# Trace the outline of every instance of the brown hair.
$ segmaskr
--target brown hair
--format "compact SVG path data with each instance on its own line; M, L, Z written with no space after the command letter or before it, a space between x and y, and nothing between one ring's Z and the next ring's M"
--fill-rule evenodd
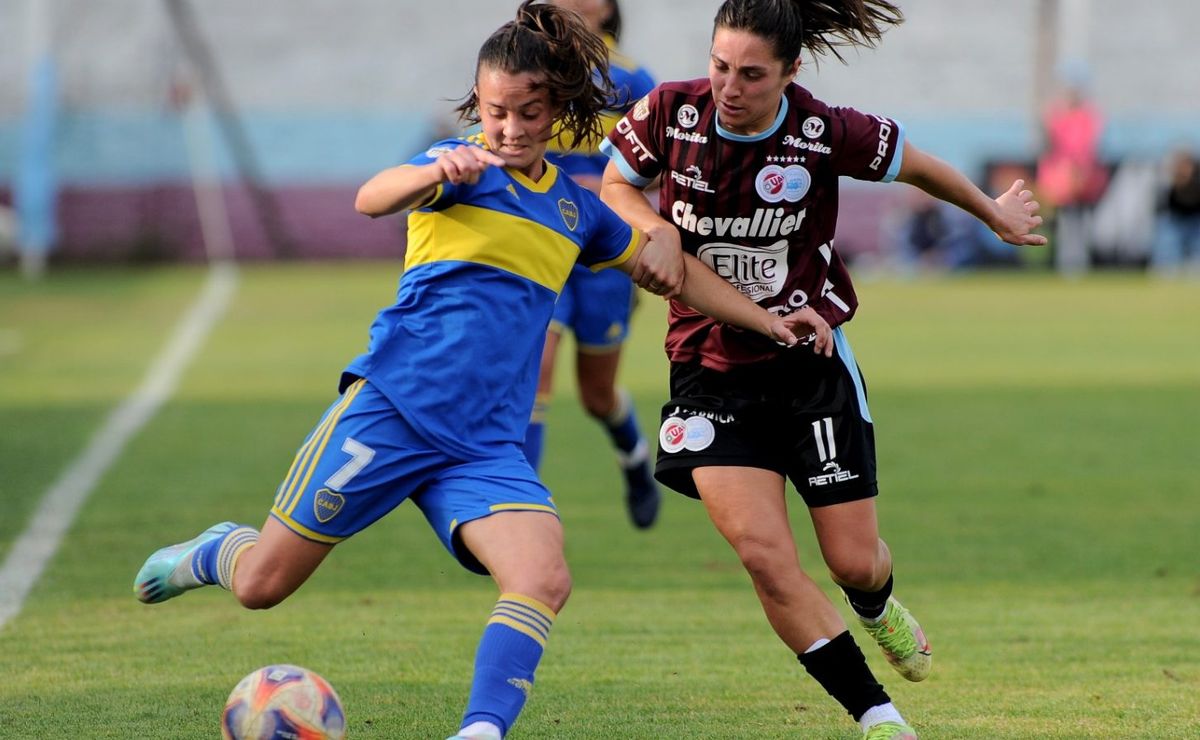
M558 117L562 131L570 134L576 141L598 139L603 135L600 115L605 110L612 95L612 83L608 73L608 50L602 39L589 30L578 14L535 0L525 0L518 9L515 19L505 24L485 41L479 52L476 69L476 79L481 68L486 67L508 74L534 73L544 76L543 86L548 90L552 104L562 107ZM473 89L456 110L462 120L472 123L480 122L478 93Z
M798 58L803 48L815 57L828 53L845 62L837 47L850 46L874 46L887 28L903 22L903 14L896 5L885 0L724 0L714 20L714 33L717 28L748 31L770 42L778 58L788 66Z

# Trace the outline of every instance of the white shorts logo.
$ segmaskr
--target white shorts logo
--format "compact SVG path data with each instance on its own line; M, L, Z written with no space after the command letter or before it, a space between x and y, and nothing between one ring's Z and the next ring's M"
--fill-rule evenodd
M821 118L814 116L810 116L802 123L802 132L804 136L810 139L814 139L818 138L824 133L825 127L825 123Z
M685 420L677 416L670 416L662 424L659 434L659 441L661 449L668 454L673 454L685 449L694 452L702 451L710 446L715 438L715 427L710 419L700 416L691 416Z
M779 294L783 289L788 271L787 259L788 241L784 239L764 247L750 247L736 244L716 242L703 245L697 250L697 257L751 300L756 302Z
M677 114L677 120L680 126L685 129L692 129L698 122L699 116L698 111L692 104L685 104L678 109Z
M687 434L686 423L682 418L672 416L663 421L659 434L659 441L661 449L668 454L676 453L685 448Z
M697 452L708 448L713 442L715 438L715 429L713 424L709 419L699 416L694 416L687 419L685 423L685 434L684 447L690 451Z

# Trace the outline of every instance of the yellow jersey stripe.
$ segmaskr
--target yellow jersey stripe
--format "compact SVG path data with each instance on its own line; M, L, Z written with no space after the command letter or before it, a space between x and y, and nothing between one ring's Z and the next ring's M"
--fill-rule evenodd
M337 422L366 382L361 379L347 388L342 399L329 417L320 434L314 434L311 442L314 443L307 460L303 467L303 476L299 470L293 485L293 489L285 498L285 502L280 504L280 508L290 515L302 497L303 492L312 476Z
M274 504L281 507L285 506L287 501L294 492L294 485L300 473L308 463L312 451L316 442L336 416L336 406L320 423L298 451L288 472L275 497ZM345 395L338 402L339 407L345 400Z
M276 506L271 509L271 514L289 529L306 539L325 544L336 544L344 540L344 537L335 537L318 533L296 522L289 516Z
M557 180L558 174L558 167L543 160L544 170L543 176L538 181L534 181L519 171L511 168L506 167L504 171L519 184L531 191L537 193L547 193Z
M589 268L595 273L602 269L623 263L630 259L640 244L642 239L642 233L636 229L633 229L629 243L618 257L614 259L593 265Z
M579 255L579 247L562 233L522 216L516 216L488 208L459 204L438 212L414 211L409 218L409 245L405 260L405 268L445 261L459 261L490 266L527 279L559 293Z
M519 511L544 511L558 515L555 507L528 503L510 503L508 504L499 504L491 505L488 509L492 512L508 511L512 510Z
M296 483L306 467L311 464L313 450L319 439L324 435L326 430L340 417L341 410L348 402L348 395L344 394L337 404L321 422L298 452L294 461L275 499L275 505L282 509L287 507L289 501L296 493ZM355 385L364 381L356 381Z

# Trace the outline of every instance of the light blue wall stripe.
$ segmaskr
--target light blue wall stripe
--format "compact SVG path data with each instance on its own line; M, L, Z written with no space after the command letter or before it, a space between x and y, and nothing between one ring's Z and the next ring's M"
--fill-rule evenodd
M421 112L248 112L245 117L246 129L268 182L286 184L360 182L384 167L407 159L437 137L429 118ZM145 110L80 111L63 108L57 124L55 162L60 182L65 185L135 185L188 178L188 163L180 118L171 111ZM992 159L1034 159L1039 147L1039 131L1023 117L967 117L927 118L896 116L903 122L905 137L915 145L953 164L975 179L981 175L983 164ZM1200 148L1200 119L1168 115L1158 119L1112 118L1102 139L1102 150L1107 158L1133 157L1156 159L1182 143ZM0 186L11 186L19 158L21 119L0 119ZM214 120L206 123L218 150L218 172L232 178L235 169Z
M265 180L271 183L319 183L364 180L382 168L404 161L419 151L436 136L428 119L422 116L370 114L295 114L274 113L246 116L244 126ZM139 111L79 112L64 111L58 122L55 162L61 183L75 185L102 184L132 185L189 178L189 167L182 122L176 114ZM19 121L0 121L0 182L9 181L18 157ZM237 169L216 120L206 115L203 122L216 150L216 170L224 177L233 177Z

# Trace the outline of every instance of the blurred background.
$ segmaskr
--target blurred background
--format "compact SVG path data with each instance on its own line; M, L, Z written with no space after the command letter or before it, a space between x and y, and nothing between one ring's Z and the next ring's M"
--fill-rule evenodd
M516 2L445 0L441 2L262 0L250 6L230 0L143 2L136 0L8 0L0 5L0 26L9 42L0 46L0 265L35 275L54 263L198 260L231 254L243 259L393 257L403 250L403 231L394 219L376 223L353 213L356 186L377 170L406 159L433 139L456 130L451 110L471 84L475 54L485 36L512 16ZM908 22L887 34L878 50L848 51L847 63L807 60L798 81L828 101L894 117L905 123L910 140L960 167L993 195L1019 175L1037 184L1055 247L1031 256L1008 251L967 220L902 186L874 187L846 181L838 246L863 269L870 267L903 272L991 268L1055 269L1073 275L1099 267L1150 269L1161 275L1194 272L1200 247L1200 176L1192 158L1200 148L1200 55L1194 49L1200 4L1186 0L1158 0L1133 6L1120 0L908 0L900 3ZM624 4L623 49L663 80L704 76L715 0L642 0Z

